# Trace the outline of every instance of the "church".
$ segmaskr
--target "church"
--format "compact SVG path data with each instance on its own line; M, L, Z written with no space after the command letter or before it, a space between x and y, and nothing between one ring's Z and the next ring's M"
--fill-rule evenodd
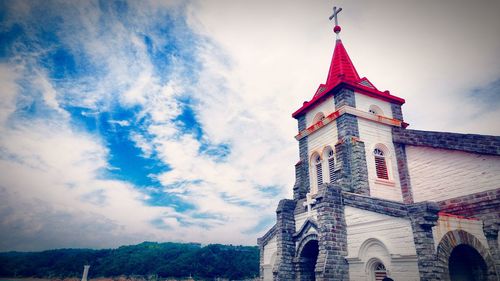
M413 130L407 128L402 109L405 99L379 89L366 77L360 77L339 36L341 29L337 22L337 16L341 9L334 8L336 42L326 83L320 84L310 101L304 103L292 115L298 122L297 140L299 149L299 160L295 167L296 180L293 189L293 199L281 199L276 210L276 224L258 240L260 251L260 280L349 280L354 281L403 280L500 280L500 256L498 235L500 207L500 137L494 136Z

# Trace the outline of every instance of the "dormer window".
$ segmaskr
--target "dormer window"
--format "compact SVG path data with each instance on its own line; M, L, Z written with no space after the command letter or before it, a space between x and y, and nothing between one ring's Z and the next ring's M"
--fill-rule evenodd
M375 160L376 173L377 177L377 178L382 179L388 180L389 178L388 172L386 159L386 155L384 151L378 148L375 148L373 152Z

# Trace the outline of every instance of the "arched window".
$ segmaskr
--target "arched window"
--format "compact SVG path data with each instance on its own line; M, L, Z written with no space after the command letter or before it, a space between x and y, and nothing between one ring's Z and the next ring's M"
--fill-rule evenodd
M380 115L384 115L384 114L380 107L379 107L375 105L370 105L369 109L368 111L373 114Z
M387 271L385 267L382 263L379 262L374 265L374 272L373 270L374 280L377 281L382 281L386 276L387 278Z
M311 124L316 124L317 122L322 121L325 117L323 113L322 112L318 112L313 119L313 123Z
M388 172L385 152L381 149L379 148L375 148L373 152L375 160L375 165L377 178L382 179L388 180L389 178Z
M316 171L317 184L318 186L323 183L322 162L321 164L321 157L318 155L317 155L314 160Z

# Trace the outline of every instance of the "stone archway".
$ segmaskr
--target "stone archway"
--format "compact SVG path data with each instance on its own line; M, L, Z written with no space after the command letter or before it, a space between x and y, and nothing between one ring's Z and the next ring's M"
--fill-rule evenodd
M486 263L479 253L472 247L468 245L463 244L455 247L452 251L449 260L449 273L451 281L478 281L487 280L487 267Z
M437 251L438 264L443 270L443 280L457 281L464 280L497 280L497 274L494 265L494 261L491 255L487 249L474 235L462 230L453 230L444 235L438 246ZM469 276L474 276L474 274L484 275L483 277L479 276L475 277L466 277ZM469 263L465 267L463 263Z
M312 234L305 237L300 243L298 248L296 260L297 262L297 274L298 280L303 281L314 281L316 276L315 275L315 268L319 251L318 239L316 234Z

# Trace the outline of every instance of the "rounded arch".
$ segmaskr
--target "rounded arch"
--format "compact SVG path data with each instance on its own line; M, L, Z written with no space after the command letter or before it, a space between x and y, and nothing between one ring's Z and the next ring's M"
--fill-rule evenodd
M296 266L297 274L300 280L307 281L311 281L316 280L316 274L315 270L319 253L319 243L317 234L310 234L302 238L299 243L297 248L295 261L297 262Z
M368 112L373 113L371 114L382 115L383 117L384 113L383 110L379 107L376 105L370 105L368 109Z
M275 251L272 255L270 259L270 265L273 266L274 266L275 263L277 258L277 251Z
M495 268L494 261L488 249L473 235L463 230L454 230L448 232L443 236L438 245L437 250L437 254L438 264L443 270L443 276L444 280L450 280L449 262L453 251L457 246L464 245L470 246L472 248L482 257L486 264L487 268L487 276L493 279L499 276Z
M318 112L314 117L312 123L315 124L320 121L322 121L325 117L324 113L322 112Z
M366 262L365 271L367 275L368 277L369 275L369 280L373 281L380 280L379 278L387 277L389 274L389 272L385 263L379 259L377 258L372 258Z
M318 236L316 233L312 233L305 236L300 240L298 244L296 253L296 257L300 257L301 254L304 249L305 245L306 245L311 241L318 241Z
M378 149L379 150L381 150L384 154L385 157L390 157L391 155L389 148L384 144L382 143L378 143L374 145L373 144L372 151L373 152Z
M333 148L329 145L328 145L324 147L322 151L322 155L323 159L327 159L334 156L334 152Z
M358 257L362 259L372 258L374 258L370 256L370 249L378 248L383 250L383 254L387 254L388 255L391 251L381 239L375 238L372 237L365 240L361 245L358 252Z
M310 164L311 166L315 166L315 165L320 163L322 161L322 157L320 153L316 152L313 152L310 158Z

